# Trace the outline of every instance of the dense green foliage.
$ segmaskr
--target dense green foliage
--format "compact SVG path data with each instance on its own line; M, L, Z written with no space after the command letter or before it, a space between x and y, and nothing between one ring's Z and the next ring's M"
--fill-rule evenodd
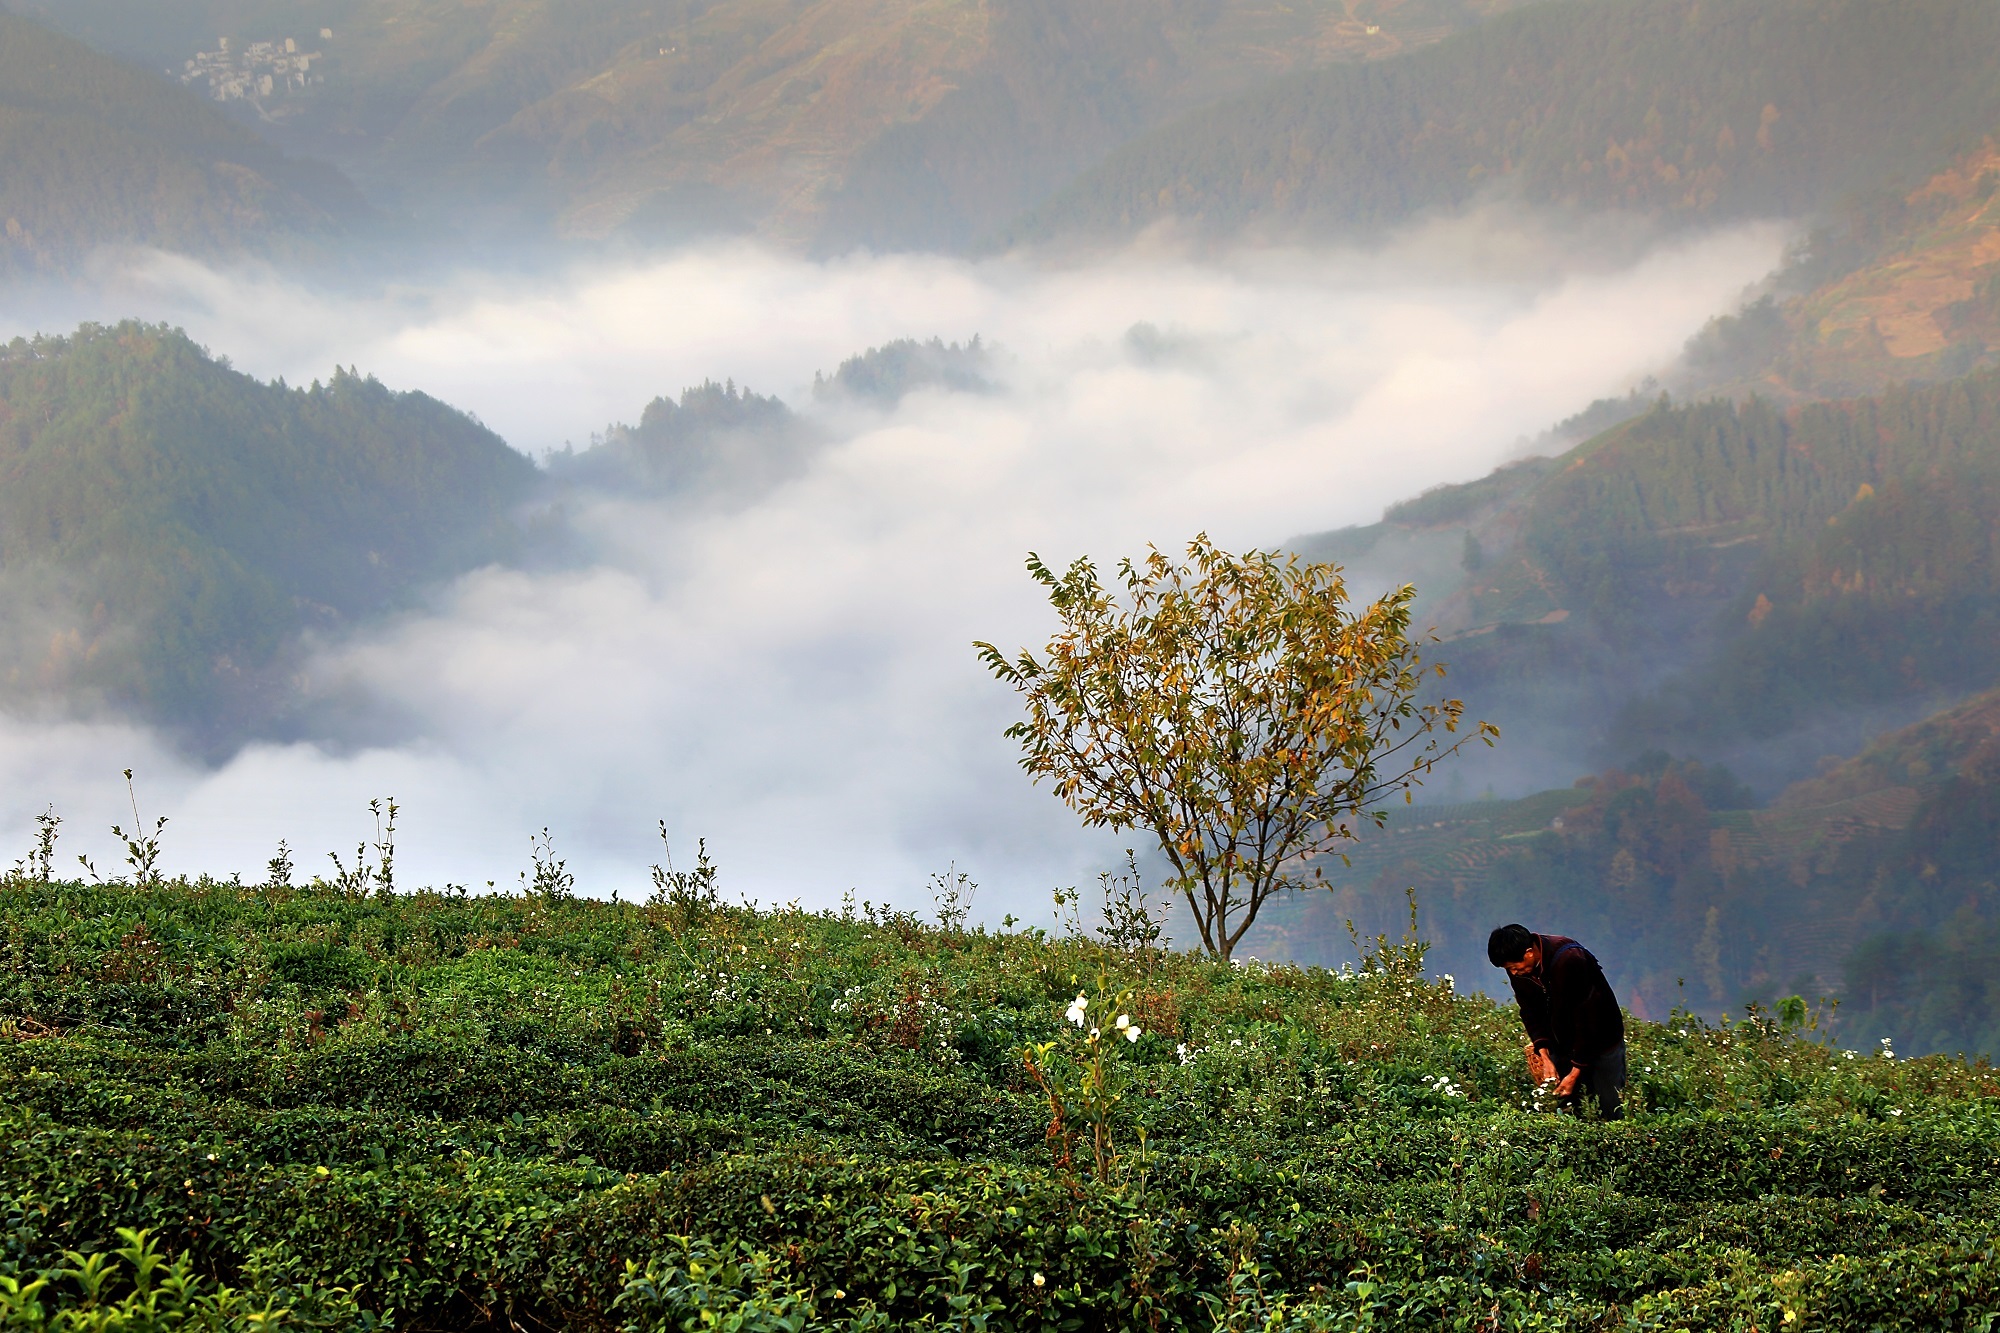
M1351 232L1393 225L1425 210L1461 207L1497 183L1530 202L1592 210L1618 208L1692 220L1806 212L1905 172L1926 175L2000 125L2000 14L1982 0L1920 0L1888 7L1870 0L1568 0L1529 8L1446 42L1392 61L1300 73L1232 103L1184 117L1120 149L1012 231L1023 240L1078 233L1126 233L1162 218L1182 218L1212 232L1261 229Z
M292 252L332 238L360 219L366 210L350 186L331 169L286 158L256 135L149 71L123 64L29 20L0 10L0 274L72 267L99 244L139 244L197 253Z
M9 658L0 664L0 683L13 698L54 691L76 699L96 696L151 717L218 735L270 715L281 651L305 627L333 628L393 604L416 584L489 557L504 534L507 509L534 485L533 466L468 417L420 393L398 393L347 371L309 389L262 383L232 370L176 331L130 323L111 328L86 326L71 337L18 340L0 351L0 604Z
M53 884L17 878L0 885L1 1308L8 1328L42 1328L6 1294L39 1280L42 1310L79 1305L84 1256L99 1255L100 1303L132 1299L131 1228L183 1262L193 1300L285 1307L292 1323L412 1328L967 1328L1986 1328L2000 1301L2000 1085L1986 1067L1840 1052L1769 1022L1632 1024L1633 1115L1613 1125L1534 1110L1513 1014L1420 974L1421 949L1385 945L1359 973L1225 965L1145 949L926 925L897 912L757 913L717 905L711 880L678 875L646 906L542 896L344 896L326 887ZM1018 1052L1027 1042L1082 1043L1063 1009L1122 990L1143 1036L1115 1052L1114 1165L1103 1181L1073 1165Z

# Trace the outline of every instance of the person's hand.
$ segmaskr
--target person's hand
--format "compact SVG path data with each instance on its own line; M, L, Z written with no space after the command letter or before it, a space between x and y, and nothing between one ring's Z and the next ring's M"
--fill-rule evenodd
M1580 1081L1584 1071L1580 1068L1574 1068L1563 1078L1557 1088L1557 1095L1566 1097L1571 1095Z
M1545 1052L1530 1044L1523 1049L1531 1080L1538 1085L1545 1083L1556 1077L1553 1062Z

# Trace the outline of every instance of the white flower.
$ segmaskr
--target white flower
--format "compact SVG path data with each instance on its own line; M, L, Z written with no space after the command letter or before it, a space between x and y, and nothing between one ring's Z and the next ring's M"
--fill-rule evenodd
M1117 1016L1114 1026L1122 1031L1132 1025L1129 1015L1121 1013Z
M1087 999L1080 993L1072 1002L1066 1011L1065 1016L1074 1025L1080 1028L1084 1026L1087 1003Z
M1093 1026L1089 1031L1089 1039L1094 1042L1100 1038L1100 1030Z
M1176 1047L1176 1054L1182 1066L1190 1063L1193 1058L1187 1043L1179 1043Z
M1036 1272L1033 1276L1033 1284L1039 1288L1044 1286L1046 1279L1042 1273Z
M1891 1108L1888 1113L1892 1116L1900 1117L1903 1113L1902 1108Z
M1136 1026L1131 1026L1125 1029L1125 1036L1128 1043L1136 1042L1142 1034L1141 1029Z

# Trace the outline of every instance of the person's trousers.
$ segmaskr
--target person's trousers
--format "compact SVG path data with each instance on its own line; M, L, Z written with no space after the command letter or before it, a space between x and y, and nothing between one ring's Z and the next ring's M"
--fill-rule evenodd
M1563 1109L1575 1113L1581 1113L1583 1098L1586 1092L1595 1099L1600 1117L1606 1120L1619 1119L1622 1114L1622 1095L1627 1079L1626 1046L1622 1042L1601 1055L1589 1068L1575 1091L1563 1100Z

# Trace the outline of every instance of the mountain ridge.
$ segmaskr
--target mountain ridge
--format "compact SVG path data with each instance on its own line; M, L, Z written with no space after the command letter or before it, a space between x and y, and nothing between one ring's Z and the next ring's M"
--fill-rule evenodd
M1002 245L1126 235L1167 220L1209 238L1262 234L1283 239L1367 235L1432 210L1454 211L1499 187L1532 204L1582 209L1627 209L1673 221L1809 213L1904 169L1929 173L2000 124L2000 18L1978 0L1924 0L1891 8L1856 0L1643 0L1615 5L1559 0L1521 11L1392 62L1297 73L1250 94L1194 113L1123 146L1040 208L995 234Z
M1027 207L1126 137L1173 114L1306 64L1380 58L1431 42L1529 0L1317 0L1279 8L1247 0L1113 0L1083 8L1038 0L818 0L787 6L760 0L496 0L488 6L438 7L407 0L318 0L304 10L251 0L162 0L140 15L129 0L66 0L39 11L120 54L173 68L221 32L240 42L332 32L315 67L325 82L254 106L254 122L290 149L337 162L384 204L467 225L482 210L574 239L656 241L715 231L751 231L789 247L825 252L854 248L961 247ZM451 206L449 196L476 198L480 209Z
M65 338L17 339L0 352L0 688L13 703L104 709L158 724L207 753L228 753L247 736L266 732L299 701L291 656L306 629L328 631L402 603L412 590L507 549L510 506L529 497L534 466L468 417L421 393L398 393L347 370L304 389L242 376L174 329L129 322L111 327L86 325Z

